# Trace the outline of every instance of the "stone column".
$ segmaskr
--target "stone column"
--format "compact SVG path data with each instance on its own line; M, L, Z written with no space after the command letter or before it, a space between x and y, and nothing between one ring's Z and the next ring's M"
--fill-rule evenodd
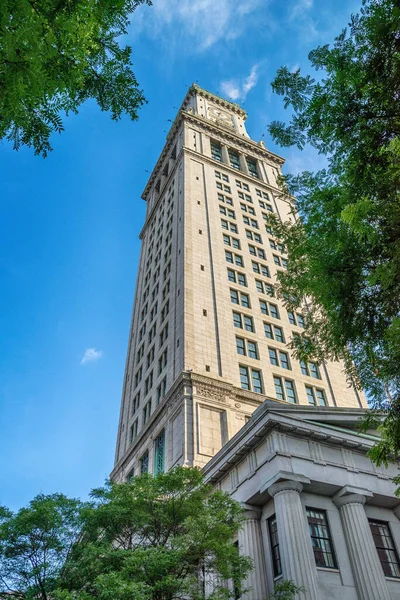
M227 146L223 145L221 147L222 158L222 162L227 165L230 166L230 161L229 157L228 150Z
M255 507L250 507L245 505L245 518L242 529L239 532L239 546L240 554L246 556L250 556L253 562L253 569L249 574L245 582L245 587L250 589L248 592L242 595L242 600L265 600L268 594L267 585L264 551L262 540L261 526L260 522L261 510Z
M354 578L359 598L363 600L390 600L390 595L387 583L378 556L364 507L366 497L360 494L347 494L333 500L339 509L340 513Z
M241 152L239 155L239 157L241 169L245 174L249 175L249 171L247 163L246 158Z
M303 487L300 482L287 480L273 484L268 488L268 492L274 499L278 536L283 578L292 581L298 586L305 589L295 597L303 600L319 600L320 596L318 592L317 573L308 529L300 497Z

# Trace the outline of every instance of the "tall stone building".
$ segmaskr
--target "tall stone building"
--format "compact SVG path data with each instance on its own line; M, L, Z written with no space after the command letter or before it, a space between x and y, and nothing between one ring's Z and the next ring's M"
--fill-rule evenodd
M288 205L280 196L276 181L284 160L248 137L245 126L246 114L242 108L193 85L186 95L142 196L148 207L141 235L142 245L125 373L113 479L119 482L144 472L159 473L180 464L202 466L207 480L226 491L243 504L247 518L238 539L240 551L253 557L255 567L249 578L245 600L264 600L280 578L290 579L305 588L297 596L303 600L334 598L342 600L400 600L400 521L400 509L391 478L398 470L396 464L388 470L374 466L366 454L377 439L376 432L360 435L356 426L367 405L364 395L348 385L340 363L302 364L291 356L287 343L305 327L306 311L288 312L275 294L276 273L286 266L285 252L264 221L272 211L282 220L291 218Z
M130 334L118 435L114 476L119 479L144 470L168 469L177 464L204 466L241 427L265 398L304 405L357 408L365 406L365 401L354 388L348 386L339 363L302 365L291 357L286 344L296 332L301 332L306 315L300 312L289 314L275 295L275 274L286 265L284 249L272 236L264 222L271 211L283 219L289 218L289 207L279 196L276 180L284 160L248 137L245 126L246 114L242 108L193 85L188 92L172 126L165 145L143 193L147 206L146 220L141 233L142 246Z

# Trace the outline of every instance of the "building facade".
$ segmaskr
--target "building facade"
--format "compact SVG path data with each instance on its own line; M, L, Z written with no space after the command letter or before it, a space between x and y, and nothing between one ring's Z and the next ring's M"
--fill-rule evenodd
M193 85L188 92L172 126L165 145L143 193L147 206L146 220L141 233L142 246L128 349L113 477L119 479L144 470L156 471L179 464L203 466L241 428L252 413L266 398L303 405L366 407L365 397L347 384L340 363L302 364L291 357L286 345L293 335L301 332L306 316L303 312L289 313L275 295L275 276L286 264L284 249L273 237L265 221L271 211L283 219L291 218L287 203L280 198L277 181L284 160L249 138L245 128L246 113L243 109Z
M377 438L374 433L359 435L355 425L367 406L365 396L347 383L341 363L304 364L292 357L286 344L305 327L306 309L291 314L276 295L276 273L286 266L285 251L266 224L270 212L285 220L292 218L288 204L280 195L277 183L283 159L269 151L264 144L251 140L245 129L246 112L240 107L193 85L188 91L143 194L148 209L141 235L142 245L126 363L114 468L111 477L118 482L147 471L156 474L178 465L203 467L206 479L225 490L243 504L247 518L238 539L240 551L253 557L254 566L245 600L265 600L279 578L290 579L305 589L297 596L302 600L329 598L345 600L400 600L400 565L397 552L400 545L400 511L391 477L398 472L395 466L388 471L375 467L365 454Z

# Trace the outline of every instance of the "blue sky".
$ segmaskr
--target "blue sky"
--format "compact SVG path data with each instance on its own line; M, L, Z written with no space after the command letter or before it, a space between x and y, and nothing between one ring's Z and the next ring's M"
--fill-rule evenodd
M6 141L0 147L0 503L16 509L28 502L35 494L59 491L84 498L92 487L100 485L112 469L128 333L140 246L138 236L145 214L145 202L139 198L163 145L170 124L191 82L243 104L249 115L247 127L252 139L259 140L264 133L267 147L287 157L287 170L312 169L321 161L310 152L287 151L274 147L267 135L266 123L285 116L280 98L272 96L270 83L279 65L307 69L307 53L318 44L330 43L348 21L350 13L358 10L362 0L154 0L152 7L141 6L133 16L128 39L133 48L134 71L148 100L135 124L126 118L115 124L90 101L76 115L65 120L65 132L52 138L54 150L45 161L25 148L16 153Z

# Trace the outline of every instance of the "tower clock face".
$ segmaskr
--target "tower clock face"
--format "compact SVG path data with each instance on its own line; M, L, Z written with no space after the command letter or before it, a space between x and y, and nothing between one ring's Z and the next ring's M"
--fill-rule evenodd
M231 115L227 112L222 110L217 107L209 107L208 114L209 112L209 118L210 118L217 121L221 121L227 125L233 126Z

